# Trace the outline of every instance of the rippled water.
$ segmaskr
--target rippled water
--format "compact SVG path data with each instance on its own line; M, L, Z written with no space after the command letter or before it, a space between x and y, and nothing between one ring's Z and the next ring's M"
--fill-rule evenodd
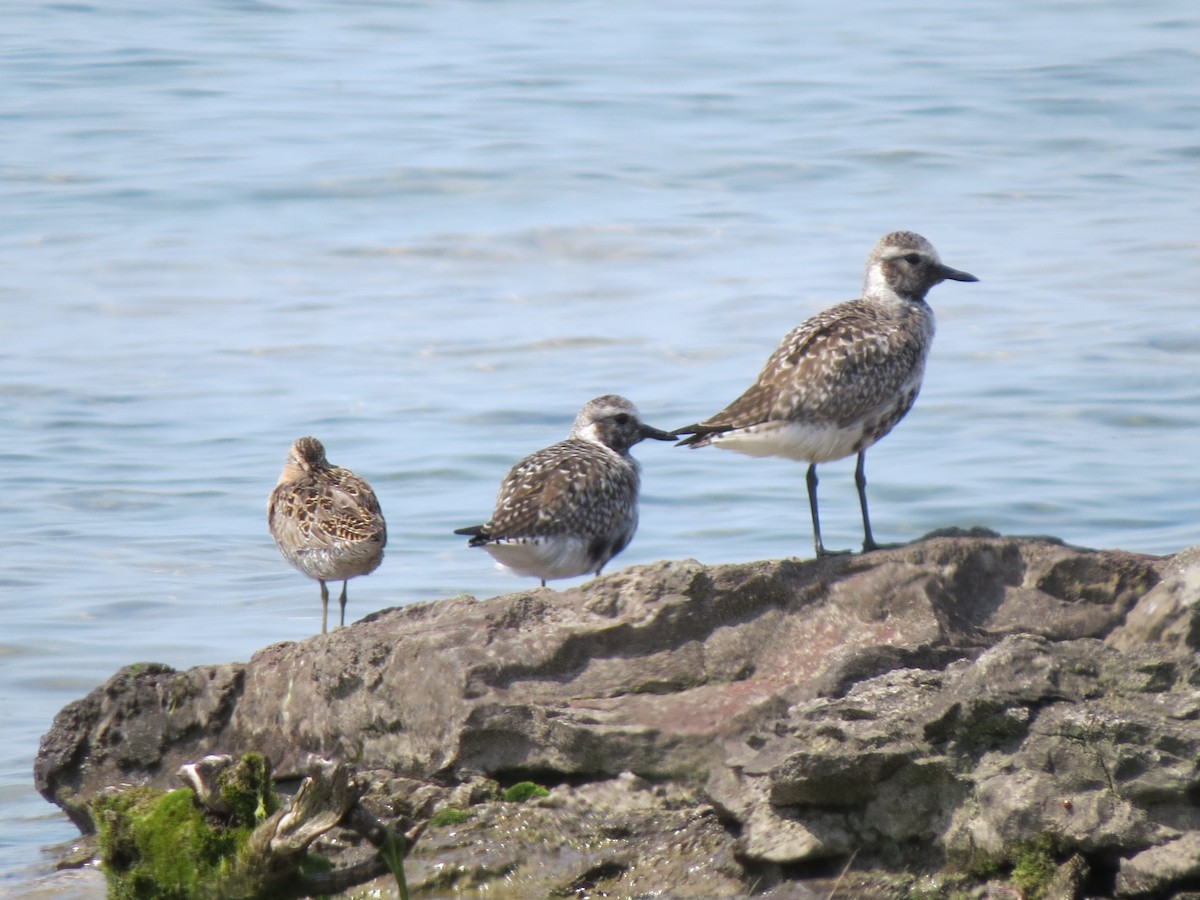
M3 333L0 382L5 539L0 547L0 886L16 891L44 871L43 848L75 830L31 788L31 759L55 712L128 662L154 660L181 667L244 658L267 642L308 637L319 628L318 589L284 564L265 533L264 504L291 439L310 432L375 486L388 518L391 545L383 568L351 584L349 614L466 592L485 597L520 586L449 531L483 519L502 473L520 456L562 438L580 404L601 392L626 393L655 425L671 429L713 412L742 391L785 331L830 302L857 295L866 253L882 232L909 227L931 238L947 263L979 275L980 284L945 283L929 296L940 323L921 398L905 422L869 454L873 520L879 540L909 540L940 526L983 524L1007 533L1051 533L1076 544L1169 553L1196 542L1200 208L1200 25L1191 2L1011 2L829 5L464 2L36 3L4 6L0 73ZM643 444L642 530L616 566L689 555L711 563L812 553L802 465ZM828 546L856 546L860 538L851 460L822 467L822 509Z

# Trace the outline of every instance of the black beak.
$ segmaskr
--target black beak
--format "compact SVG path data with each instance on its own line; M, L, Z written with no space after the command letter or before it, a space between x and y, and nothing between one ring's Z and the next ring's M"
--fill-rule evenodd
M642 439L651 438L656 440L673 442L679 440L678 436L658 429L642 423L639 433Z
M943 279L955 280L962 282L976 282L980 279L969 273L951 268L942 264L940 268L940 273Z

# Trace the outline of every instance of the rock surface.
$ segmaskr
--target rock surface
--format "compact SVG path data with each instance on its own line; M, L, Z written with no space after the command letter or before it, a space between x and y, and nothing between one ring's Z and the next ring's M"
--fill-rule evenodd
M434 820L407 866L415 896L601 896L646 896L889 897L918 887L1022 878L1022 856L1039 841L1058 895L1165 897L1200 885L1200 551L1167 558L1073 548L1052 540L956 531L869 555L706 567L690 560L634 567L570 590L534 589L481 601L466 597L384 611L328 635L266 647L248 662L176 671L154 664L127 667L58 715L35 761L36 786L87 832L89 798L113 783L168 785L179 767L212 753L262 752L280 775L302 771L311 753L348 762L370 786L365 800L379 812L427 817L447 808L464 810L459 822ZM549 786L550 796L522 804L500 801L498 789L524 779Z

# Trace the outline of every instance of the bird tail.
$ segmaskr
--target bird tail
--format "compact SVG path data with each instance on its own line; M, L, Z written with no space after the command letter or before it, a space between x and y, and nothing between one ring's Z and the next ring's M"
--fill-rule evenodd
M472 539L468 541L468 546L478 546L487 542L490 538L483 525L475 525L453 530L455 534L468 536Z
M693 424L675 430L669 433L675 436L687 435L685 439L680 441L676 446L685 446L695 448L710 445L712 436L725 432L728 428L724 426L710 426L699 424Z

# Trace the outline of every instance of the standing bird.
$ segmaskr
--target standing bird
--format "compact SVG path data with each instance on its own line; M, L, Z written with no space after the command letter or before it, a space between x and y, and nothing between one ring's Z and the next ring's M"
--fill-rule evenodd
M547 580L568 578L588 573L600 574L605 564L626 547L636 531L638 519L639 464L630 456L630 448L646 438L673 442L674 436L641 423L636 407L622 396L608 394L589 401L580 411L567 439L535 453L518 462L502 481L493 513L488 523L455 530L455 534L470 535L469 547L482 547L499 563L519 575L538 577L544 587Z
M816 464L857 454L856 481L864 527L864 553L877 548L869 522L864 465L865 450L889 432L911 408L920 388L926 359L935 329L934 314L925 301L926 292L945 279L974 283L976 276L945 266L928 240L914 232L900 231L883 236L868 256L862 297L829 307L790 332L766 363L754 384L722 411L697 424L675 430L674 435L692 435L680 444L694 448L712 445L757 457L777 456L809 463L806 478L817 557L829 555L822 542L818 513Z
M312 437L302 437L292 445L268 504L268 526L278 548L287 561L306 576L319 581L322 601L322 635L327 631L328 581L344 581L339 601L341 609L340 624L344 626L348 579L373 572L381 563L386 542L386 525L375 494L366 482L347 469L330 465L321 442Z

